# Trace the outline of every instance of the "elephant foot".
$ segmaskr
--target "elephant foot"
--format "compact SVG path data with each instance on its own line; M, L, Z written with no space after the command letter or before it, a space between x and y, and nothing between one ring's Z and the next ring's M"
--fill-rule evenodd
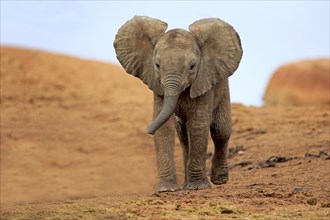
M214 169L212 168L211 178L211 182L216 185L219 185L227 183L229 179L228 170L228 168L226 167L224 168L218 169Z
M160 193L163 192L171 192L178 191L180 189L178 184L176 180L161 180L158 184L157 183L156 192Z
M211 185L209 181L206 176L206 178L205 178L201 180L190 182L185 182L183 186L183 189L190 190L199 190L204 189L211 188Z

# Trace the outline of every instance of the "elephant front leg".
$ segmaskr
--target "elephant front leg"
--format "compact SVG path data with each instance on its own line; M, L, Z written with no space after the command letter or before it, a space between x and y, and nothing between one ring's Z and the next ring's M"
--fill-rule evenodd
M208 138L209 124L207 119L204 120L203 117L198 117L188 124L189 149L189 153L188 157L186 175L187 179L183 189L203 189L210 188L211 185L207 177L206 170L206 158Z
M167 122L161 127L157 131L154 135L154 141L156 149L156 154L158 170L158 183L156 189L157 192L175 191L179 190L179 186L177 181L174 158L175 134L174 116L171 116ZM154 115L158 115L162 105L162 101L160 97L155 97L155 102Z

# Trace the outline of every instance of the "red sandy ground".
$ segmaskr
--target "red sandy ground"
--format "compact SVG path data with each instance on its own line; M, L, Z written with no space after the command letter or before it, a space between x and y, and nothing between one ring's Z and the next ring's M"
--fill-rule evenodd
M320 151L330 154L329 105L320 106L272 107L249 107L237 104L232 105L233 133L230 143L230 149L241 149L240 152L232 154L229 161L231 167L230 180L226 185L212 187L212 189L197 191L180 191L172 193L153 194L156 178L155 156L152 137L146 134L146 128L151 121L152 109L152 94L141 81L125 73L119 66L38 51L1 47L1 219L182 219L330 219L330 161L327 155L306 157L306 153L318 155ZM272 156L292 157L289 161L277 164L273 167L262 168L260 164ZM182 183L183 169L181 150L177 140L176 152L177 170L180 183ZM211 156L213 145L210 140L208 152ZM233 166L242 162L248 162L246 166ZM207 162L210 168L210 157Z

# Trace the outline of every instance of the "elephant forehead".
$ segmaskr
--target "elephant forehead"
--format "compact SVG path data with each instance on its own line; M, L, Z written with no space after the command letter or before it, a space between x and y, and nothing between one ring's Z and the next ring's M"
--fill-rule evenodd
M181 29L174 29L165 33L162 37L157 44L156 48L161 49L175 48L188 50L190 49L194 49L198 46L194 37L191 33L185 30Z
M172 48L168 48L164 50L162 50L156 54L155 59L158 60L161 64L161 65L170 67L170 66L178 68L178 67L182 67L191 61L192 59L197 60L199 59L198 53L193 53L189 50L184 49Z

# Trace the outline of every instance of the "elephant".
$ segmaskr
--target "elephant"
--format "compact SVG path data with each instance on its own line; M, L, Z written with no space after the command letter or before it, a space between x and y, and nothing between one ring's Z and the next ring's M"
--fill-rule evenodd
M167 23L157 19L144 16L135 16L120 27L115 37L114 46L117 58L126 72L142 80L153 92L154 105L153 122L147 129L148 134L153 135L155 145L158 176L158 183L156 187L156 192L170 192L180 190L177 178L174 157L175 135L176 130L182 147L184 164L184 181L182 189L189 189L194 190L212 188L207 176L206 160L209 132L214 143L214 152L212 160L211 182L216 185L225 184L229 178L228 174L227 155L228 142L231 135L231 109L228 79L237 69L243 54L240 37L232 26L219 18L210 18L198 20L189 26L189 31L182 29L173 29L166 32Z

